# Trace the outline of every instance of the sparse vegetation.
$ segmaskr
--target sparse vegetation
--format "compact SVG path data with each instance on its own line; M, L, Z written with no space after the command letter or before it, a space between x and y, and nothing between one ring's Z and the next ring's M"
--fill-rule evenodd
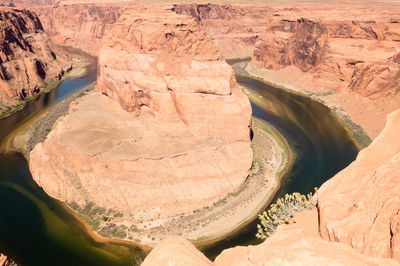
M334 108L333 110L333 114L337 117L348 130L353 140L355 140L361 149L367 147L372 141L372 140L362 127L352 121L350 117L337 109L338 108Z
M100 234L105 237L111 237L124 238L127 236L126 231L128 229L127 226L123 225L118 225L114 223L108 223L104 225L103 225L99 231Z
M288 224L293 222L294 213L303 210L310 209L316 205L316 201L311 192L306 196L296 192L292 194L286 194L283 198L279 198L276 203L271 205L268 210L259 215L259 218L261 223L257 225L258 231L256 237L260 239L265 239L270 236L273 231L281 224Z

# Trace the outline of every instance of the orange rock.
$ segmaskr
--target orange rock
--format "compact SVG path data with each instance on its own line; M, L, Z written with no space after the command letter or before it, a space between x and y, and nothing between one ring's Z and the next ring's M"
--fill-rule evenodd
M314 208L313 210L300 213L295 216L296 224L282 225L263 243L255 246L240 246L224 250L212 263L208 260L188 241L180 237L170 237L164 240L154 248L146 258L142 265L152 265L156 266L171 265L197 265L201 266L205 265L228 266L273 265L400 265L396 260L370 257L360 254L348 245L343 243L334 243L321 239L318 234L318 216L317 212Z
M389 115L384 129L369 147L360 152L355 162L328 181L322 185L318 192L318 207L320 214L320 231L323 238L334 241L347 243L360 252L369 256L386 257L400 259L399 225L400 187L400 110Z
M270 16L272 8L268 6L243 4L241 5L237 4L233 5L226 3L187 3L183 4L175 4L171 9L177 13L189 15L196 19L202 29L204 29L212 39L214 44L218 49L224 58L242 57L251 56L253 52L254 45L265 31L266 17Z
M374 6L365 5L361 8L354 8L350 5L341 5L333 6L328 9L321 5L301 5L297 8L276 8L272 16L268 18L267 28L254 49L252 63L273 71L275 76L286 82L280 86L296 86L308 91L321 93L328 92L338 92L328 97L320 98L329 105L343 108L346 113L350 115L353 121L360 125L374 138L383 128L386 115L400 107L399 89L398 84L400 76L400 66L397 61L399 51L397 43L400 38L400 23L395 23L394 19L400 7L396 5L379 4L380 14L376 14Z
M173 236L169 236L162 240L150 253L145 259L141 265L144 266L168 265L181 266L185 266L189 265L196 266L200 266L213 265L213 263L206 258L196 247L183 237Z
M11 105L27 97L38 93L47 81L60 79L65 70L70 66L67 62L66 56L59 48L55 47L44 32L37 15L27 10L21 10L6 8L0 10L0 103L0 108L3 105Z
M250 145L250 132L251 106L246 96L237 88L231 67L223 61L210 40L193 19L162 9L124 14L114 26L110 36L99 54L98 88L106 97L98 92L82 98L71 109L68 115L60 119L43 144L37 145L30 155L30 165L35 181L52 196L67 202L77 202L81 207L91 201L100 206L124 212L124 220L129 221L133 218L143 220L161 219L207 206L239 188L245 181L252 162L252 151Z
M45 6L30 8L37 13L43 25L44 29L54 43L76 47L93 54L97 55L99 50L102 45L102 39L110 30L112 26L124 10L123 6L117 4L113 5L91 4L70 4L66 5Z

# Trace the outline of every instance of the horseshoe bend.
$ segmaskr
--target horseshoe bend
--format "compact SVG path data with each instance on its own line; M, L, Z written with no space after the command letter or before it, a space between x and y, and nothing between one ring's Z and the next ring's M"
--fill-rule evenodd
M277 265L282 264L399 265L399 192L400 110L399 86L400 72L400 4L395 2L326 2L306 1L299 4L289 1L182 3L159 1L138 3L130 1L13 1L0 3L0 175L0 265Z

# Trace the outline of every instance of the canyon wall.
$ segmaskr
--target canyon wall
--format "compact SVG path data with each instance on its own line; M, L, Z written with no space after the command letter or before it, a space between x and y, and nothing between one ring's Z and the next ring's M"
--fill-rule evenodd
M265 68L304 89L312 92L337 94L327 98L327 103L344 108L353 120L365 128L372 137L376 136L384 126L386 115L400 107L399 88L397 84L400 78L400 66L398 60L400 33L400 26L395 7L388 5L381 5L379 17L373 7L365 6L354 10L349 6L335 6L329 11L317 6L313 7L300 7L293 10L283 9L276 9L273 15L269 18L266 31L255 47L252 59L253 64ZM364 116L367 110L370 115Z
M251 106L247 98L237 87L232 68L224 61L210 39L199 27L196 21L186 16L176 14L163 8L158 10L153 7L149 10L144 8L138 12L125 12L114 25L99 54L98 73L98 91L81 98L70 107L69 114L59 120L44 143L37 145L30 155L30 166L34 179L51 196L70 203L74 202L81 206L92 202L99 206L121 212L123 216L118 220L130 222L142 220L151 221L180 215L211 204L239 188L245 181L252 162L252 151L250 145Z
M368 148L361 151L356 160L351 165L321 186L318 193L318 205L321 237L331 241L347 243L360 252L369 256L382 257L390 257L400 261L400 211L400 198L399 194L400 186L400 110L388 115L388 120L383 131Z
M41 24L36 14L26 10L22 10L4 8L0 10L0 103L0 107L16 104L18 100L22 100L29 96L39 93L41 89L47 81L60 79L64 72L71 66L68 62L66 54L61 48L55 46L44 32Z
M266 17L270 16L272 8L267 6L233 5L225 3L221 4L205 3L192 3L188 4L176 4L171 8L175 13L189 15L196 19L196 20L212 39L214 44L218 49L224 58L244 57L252 55L254 46L256 42L265 31Z
M45 31L49 36L53 42L63 45L70 46L81 49L92 54L97 55L101 45L101 40L110 30L112 26L122 13L125 7L119 5L83 4L72 4L68 5L60 5L32 8L38 15Z
M200 252L195 250L193 246L181 239L168 238L161 242L146 258L143 265L165 265L169 263L180 265L191 260L201 265L278 265L282 264L315 265L399 265L400 258L399 254L399 214L400 198L398 194L400 187L400 109L389 115L384 129L369 147L361 151L356 160L350 165L322 185L318 192L318 201L317 208L296 214L294 218L296 222L291 224L280 225L274 233L261 244L255 246L239 247L224 250L216 259L213 264L209 261L205 261ZM171 256L171 246L177 251Z

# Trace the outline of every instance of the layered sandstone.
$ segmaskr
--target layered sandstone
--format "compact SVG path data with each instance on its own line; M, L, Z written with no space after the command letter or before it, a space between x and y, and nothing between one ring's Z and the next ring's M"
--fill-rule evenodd
M4 8L0 10L0 107L17 103L18 100L22 100L29 96L39 93L41 89L47 81L60 79L63 74L70 66L63 51L52 43L44 32L37 15L27 10L10 9Z
M43 27L53 42L63 45L70 46L81 49L92 54L97 55L102 44L101 43L102 38L109 32L112 26L124 10L123 6L117 4L113 5L89 4L77 3L77 4L46 6L42 7L32 8L38 15L43 25Z
M224 58L242 57L251 56L253 52L254 45L265 31L266 17L270 16L272 8L267 6L253 5L233 5L225 3L187 3L185 4L176 4L170 9L179 14L184 14L192 16L207 33L212 39L214 44L218 49Z
M360 152L355 162L328 181L318 191L318 204L321 234L323 238L333 241L347 243L360 252L369 256L388 257L400 260L400 241L399 220L400 198L399 194L400 186L400 110L388 115L388 120L383 131L368 148Z
M99 206L122 212L124 221L145 220L168 217L206 206L240 187L245 180L252 161L249 132L251 109L248 99L237 87L232 68L223 61L211 41L193 19L162 9L156 12L144 10L140 12L126 13L116 23L99 54L98 89L102 94L97 92L79 99L70 109L69 114L60 119L43 144L37 145L31 154L30 166L35 180L50 195L63 201L78 203L81 207L92 201Z
M378 7L365 5L361 8L353 9L349 6L336 6L329 9L318 6L301 6L293 10L278 8L268 22L266 31L254 49L252 63L267 69L300 87L312 92L337 92L336 94L326 98L328 104L344 108L347 113L358 123L367 130L371 136L375 137L383 127L387 114L400 107L399 89L400 67L397 56L399 52L398 42L400 38L400 25L397 21L397 13L400 9L399 5L386 5L382 4ZM381 10L379 17L375 11L376 7ZM366 110L370 113L366 118Z

